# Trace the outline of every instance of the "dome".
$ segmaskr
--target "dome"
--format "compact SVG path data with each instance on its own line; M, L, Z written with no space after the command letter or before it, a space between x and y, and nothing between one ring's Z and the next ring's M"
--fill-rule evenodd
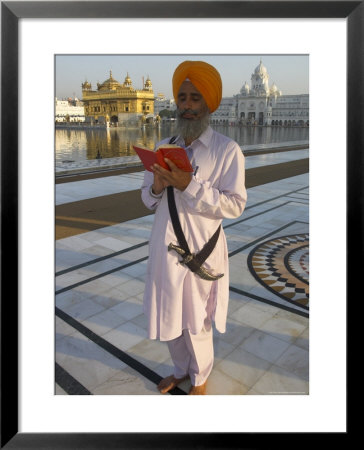
M250 87L246 81L245 82L245 83L241 89L240 92L242 94L249 94L250 90Z
M82 82L82 89L85 90L91 90L92 87L90 83L86 80L83 84Z
M110 77L101 84L98 83L98 89L101 90L114 90L119 87L120 87L120 83L116 80L114 79L112 75L112 71L110 69Z
M145 82L144 89L148 89L151 90L152 88L152 83L148 75L146 82L145 80Z
M255 74L267 74L267 70L265 66L263 65L261 60L260 59L260 63L255 69Z
M124 86L131 86L132 84L132 82L131 77L130 79L128 72L127 75L125 78L124 82Z
M272 93L276 93L278 90L278 89L275 83L272 84L274 85L272 85L270 90L271 90Z

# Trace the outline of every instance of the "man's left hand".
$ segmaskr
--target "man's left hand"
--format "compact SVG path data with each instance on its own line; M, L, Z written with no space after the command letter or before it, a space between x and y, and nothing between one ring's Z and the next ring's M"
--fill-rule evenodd
M192 176L191 172L186 172L178 168L173 162L166 158L165 157L165 161L171 170L169 171L160 166L161 165L155 164L153 167L154 172L164 179L168 183L180 191L184 191L190 183Z

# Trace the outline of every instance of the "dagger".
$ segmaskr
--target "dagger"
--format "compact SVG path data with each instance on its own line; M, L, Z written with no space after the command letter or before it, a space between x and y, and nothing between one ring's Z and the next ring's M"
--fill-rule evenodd
M174 243L170 243L168 246L168 251L174 250L175 251L180 255L183 257L181 261L178 261L181 263L187 265L193 260L194 256L194 255L190 254L186 254L185 250L178 246L173 244ZM201 266L193 273L195 273L201 278L210 281L214 281L224 276L224 274L213 275L207 270L203 267Z

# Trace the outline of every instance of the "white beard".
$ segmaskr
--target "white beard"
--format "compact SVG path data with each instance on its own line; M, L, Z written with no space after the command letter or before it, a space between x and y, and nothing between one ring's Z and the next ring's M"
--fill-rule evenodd
M182 117L182 113L177 108L177 122L176 122L178 134L186 140L192 140L196 139L206 130L209 125L209 121L210 115L208 109L206 112L201 118L197 120L193 119L187 119Z

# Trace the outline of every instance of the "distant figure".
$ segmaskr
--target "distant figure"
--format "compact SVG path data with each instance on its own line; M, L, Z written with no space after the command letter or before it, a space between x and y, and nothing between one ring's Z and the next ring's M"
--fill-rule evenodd
M99 151L99 149L97 153L96 159L102 159L102 157Z
M177 137L161 141L157 146L170 142L185 147L195 173L181 171L172 161L166 160L171 172L155 164L152 172L146 171L142 188L142 200L148 208L156 211L149 246L149 256L144 297L144 311L147 317L149 338L167 342L174 366L174 373L162 380L157 388L163 395L189 376L192 385L188 395L205 395L207 379L212 370L214 358L212 320L219 332L225 333L229 294L228 252L225 235L221 225L223 218L238 218L245 208L247 197L245 186L244 156L238 144L229 138L213 130L209 125L209 115L218 108L222 95L222 83L218 71L211 65L201 61L185 61L178 66L173 75L173 93L177 107Z

